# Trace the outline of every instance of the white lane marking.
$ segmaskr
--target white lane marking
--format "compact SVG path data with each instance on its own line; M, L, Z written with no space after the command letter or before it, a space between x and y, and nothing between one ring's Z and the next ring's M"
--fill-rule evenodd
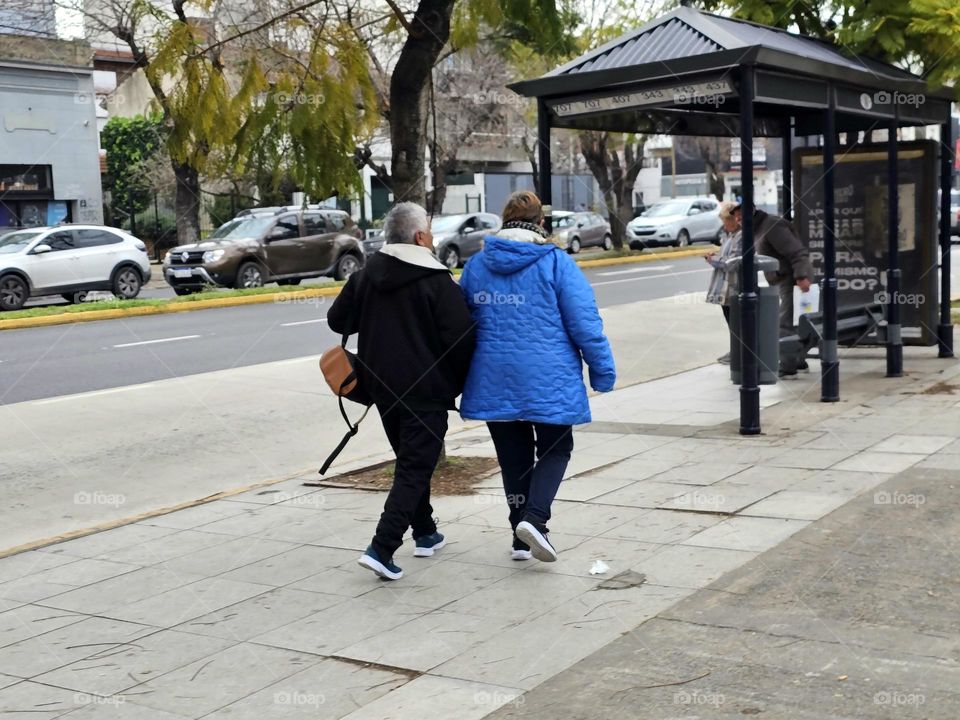
M124 386L102 390L66 395L38 400L32 401L32 404L38 405L42 405L77 399L84 399L96 396L112 394L145 388L152 387L152 383L141 384Z
M668 270L674 267L673 265L666 265L664 266L658 265L656 266L646 266L623 270L603 272L597 273L598 276L613 276L645 272L658 271L663 271Z
M119 344L113 345L113 348L122 348L170 342L198 338L202 335L188 335L186 336L182 336L135 342Z
M327 322L327 318L319 318L321 319L316 319L286 323L282 323L280 327L289 327L302 325L316 323L323 323Z
M712 268L707 267L703 269L684 271L673 273L627 278L593 283L593 286L597 286L639 281L667 277L673 277L688 274L712 272Z

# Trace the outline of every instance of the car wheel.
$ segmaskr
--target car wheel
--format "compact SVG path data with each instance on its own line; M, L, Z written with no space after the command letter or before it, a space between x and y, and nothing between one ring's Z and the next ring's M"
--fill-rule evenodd
M301 283L301 278L296 278L294 279L290 279L278 280L277 284L281 286L295 286Z
M74 293L65 293L60 296L70 304L75 304L84 302L87 298L89 292L83 291L79 291Z
M192 288L178 287L174 287L173 290L177 296L184 296L196 293L198 291Z
M636 240L631 240L629 243L629 249L636 251L642 251L646 249L646 245L642 241Z
M24 304L29 296L29 288L26 282L20 277L16 275L8 275L0 279L0 310L19 310Z
M238 289L259 288L264 286L264 278L262 269L256 262L246 262L239 267L235 287Z
M336 280L346 280L361 267L360 262L357 257L348 253L341 256L337 263L334 276Z
M604 234L602 246L605 251L609 251L613 249L613 245L612 236L609 234Z
M141 276L136 270L129 266L125 266L116 271L113 277L111 291L117 298L129 300L135 298L139 294L142 284Z
M690 242L690 235L686 229L682 229L679 233L677 239L677 247L685 247L689 246Z
M460 264L460 256L456 247L449 247L444 250L441 258L442 262L451 270L456 269Z
M568 251L572 254L578 254L581 249L581 242L579 238L574 237L570 241L568 247Z

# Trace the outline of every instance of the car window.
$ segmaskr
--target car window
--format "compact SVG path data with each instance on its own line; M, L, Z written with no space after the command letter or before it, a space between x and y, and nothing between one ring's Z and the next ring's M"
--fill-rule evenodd
M343 216L337 213L329 213L326 217L327 222L332 231L337 231L344 229L346 224Z
M76 247L72 231L58 231L47 236L42 242L50 246L53 251L73 250Z
M454 232L460 227L464 219L464 215L452 215L448 216L436 216L431 219L431 230L436 235Z
M277 219L276 224L269 237L274 240L281 239L291 239L299 237L300 233L298 218L297 214L288 214L282 216Z
M73 231L76 248L84 248L101 246L115 244L122 242L122 238L115 234L106 230L98 229L77 229Z
M28 246L30 243L40 232L36 231L25 231L15 232L17 231L5 234L0 237L0 254L10 254L19 252Z
M602 217L596 214L591 214L592 222L594 224L599 225L604 224L604 221Z
M324 220L324 216L319 213L305 213L304 218L304 235L309 236L327 233L327 226Z
M480 219L480 227L484 229L497 229L499 223L495 218L488 216L482 216Z
M673 201L655 205L643 213L643 217L663 217L673 215L679 215L684 214L688 211L688 206L686 202L678 201Z
M700 204L704 211L714 211L717 207L717 203L712 201L702 201Z
M553 221L553 227L558 228L568 227L572 225L574 220L574 215L565 215L563 216L555 217Z

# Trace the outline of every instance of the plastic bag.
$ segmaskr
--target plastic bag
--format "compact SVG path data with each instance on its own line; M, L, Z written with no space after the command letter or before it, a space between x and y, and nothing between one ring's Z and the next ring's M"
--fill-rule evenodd
M793 325L798 326L800 316L820 310L820 287L816 284L811 284L809 289L805 292L801 290L798 286L794 286L793 291Z

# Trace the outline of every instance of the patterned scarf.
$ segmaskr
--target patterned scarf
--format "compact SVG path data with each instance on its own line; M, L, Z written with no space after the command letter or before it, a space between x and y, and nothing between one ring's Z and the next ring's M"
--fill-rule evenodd
M517 229L521 229L537 233L541 238L548 238L549 234L540 225L524 221L509 221L502 224L502 229L509 229L513 228Z

